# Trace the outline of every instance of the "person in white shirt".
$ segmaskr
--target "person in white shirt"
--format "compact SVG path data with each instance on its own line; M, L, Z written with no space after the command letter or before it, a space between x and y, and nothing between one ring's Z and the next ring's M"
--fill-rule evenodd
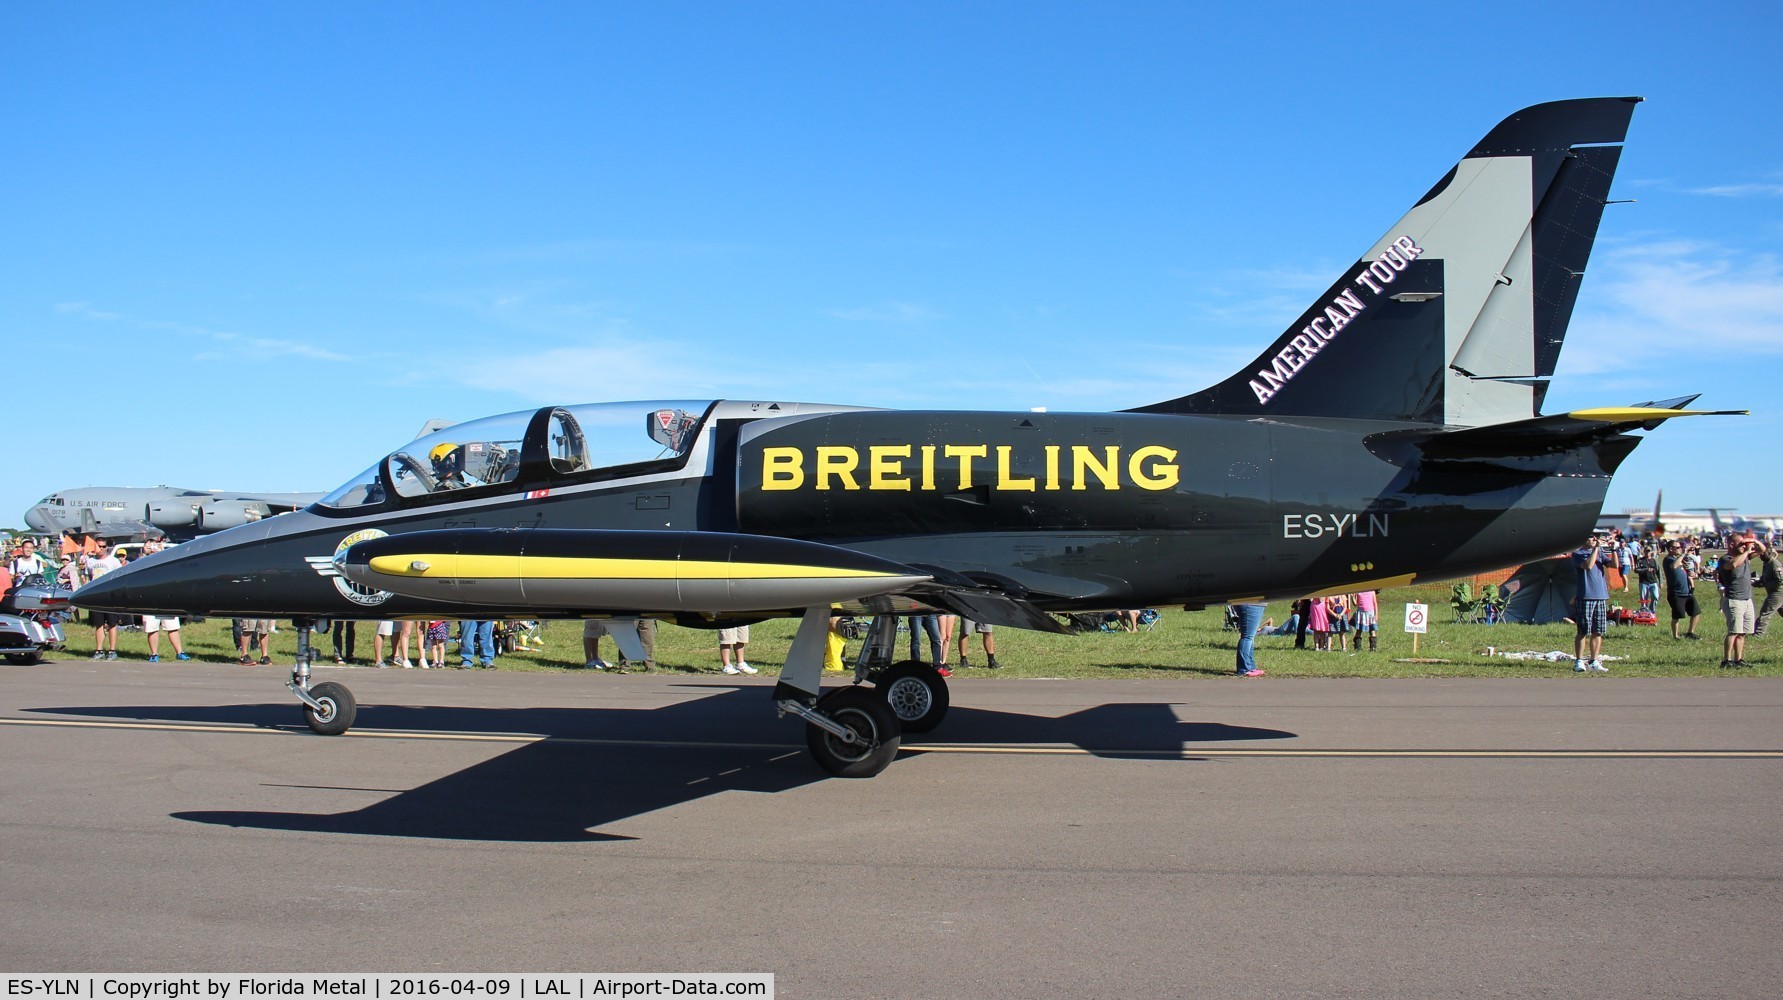
M129 616L108 612L93 612L92 623L95 629L95 649L91 658L97 660L101 659L114 660L118 659L116 647L119 627L129 622ZM98 554L86 557L86 570L89 581L121 567L122 563L115 548L102 548Z
M35 542L29 538L22 542L20 554L11 561L9 569L15 580L28 576L49 573L52 568L47 560L36 551Z

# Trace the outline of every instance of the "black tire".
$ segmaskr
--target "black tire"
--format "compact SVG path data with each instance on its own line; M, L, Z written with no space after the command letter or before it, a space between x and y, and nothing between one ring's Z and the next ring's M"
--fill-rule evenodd
M320 712L306 704L303 710L309 726L316 734L327 736L341 735L351 727L356 717L356 702L350 691L343 685L333 682L323 682L315 685L309 689L310 696L325 706L328 711Z
M815 725L807 725L807 744L817 764L831 775L846 778L870 778L885 769L895 757L899 749L901 731L897 718L877 693L857 686L850 686L833 691L819 700L816 709L867 738L867 746L845 742Z
M6 654L6 660L10 663L16 665L34 665L42 662L42 653L35 651L24 653L12 653Z
M876 690L900 722L901 732L929 732L940 723L949 709L950 698L946 681L934 667L922 663L906 662L888 670L875 680Z

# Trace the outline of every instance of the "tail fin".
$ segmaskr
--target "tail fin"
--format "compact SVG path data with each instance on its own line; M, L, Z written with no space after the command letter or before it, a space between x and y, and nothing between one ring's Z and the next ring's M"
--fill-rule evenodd
M1637 98L1598 98L1539 104L1508 117L1491 131L1258 358L1233 376L1203 391L1134 411L1160 413L1222 413L1370 418L1477 427L1537 416L1557 359Z

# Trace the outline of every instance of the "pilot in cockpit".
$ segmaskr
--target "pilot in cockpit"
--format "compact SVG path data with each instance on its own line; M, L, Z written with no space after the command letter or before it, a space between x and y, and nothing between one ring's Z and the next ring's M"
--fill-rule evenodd
M442 490L463 488L472 484L467 481L464 466L464 448L449 442L442 442L434 447L429 453L432 464L436 488Z
M436 490L447 490L509 482L517 476L519 451L491 441L473 441L460 444L444 441L429 450Z

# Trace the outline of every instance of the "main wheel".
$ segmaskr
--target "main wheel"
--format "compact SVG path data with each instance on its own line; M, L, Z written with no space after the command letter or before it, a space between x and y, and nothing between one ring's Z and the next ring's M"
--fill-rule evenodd
M902 732L926 732L936 728L948 711L950 700L945 680L934 667L919 662L907 662L887 670L875 683L878 692L898 719Z
M886 768L896 755L900 741L900 728L898 719L876 693L857 686L850 686L833 691L819 700L816 707L835 721L853 730L864 742L848 742L815 725L807 725L807 746L819 766L834 776L850 778L872 777Z
M343 685L333 682L323 682L315 685L309 689L309 695L323 706L322 712L305 704L304 711L309 726L316 734L328 736L340 735L351 727L356 717L356 702L350 691Z
M42 662L41 652L33 651L25 653L12 653L6 654L6 660L15 665L33 665Z

